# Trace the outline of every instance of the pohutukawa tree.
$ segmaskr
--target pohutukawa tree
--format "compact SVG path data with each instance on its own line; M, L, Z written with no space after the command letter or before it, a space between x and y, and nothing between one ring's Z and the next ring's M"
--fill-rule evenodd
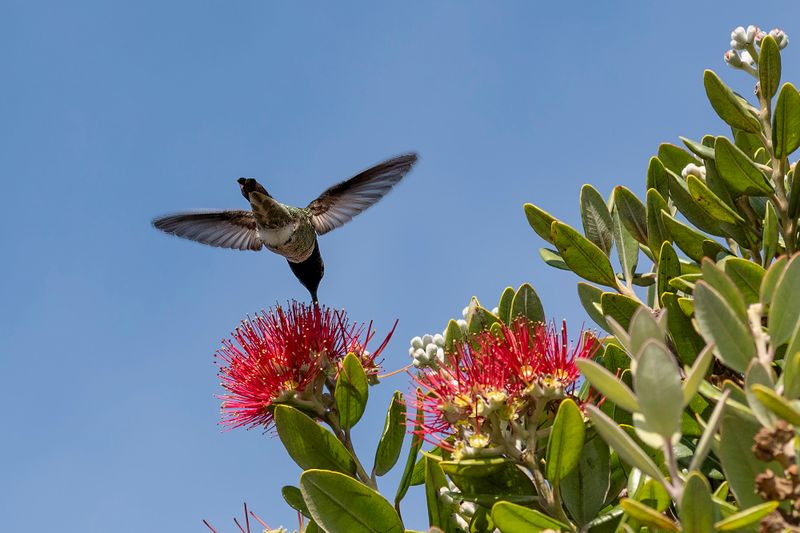
M572 228L540 207L525 203L524 210L533 231L548 244L539 252L546 264L578 275L578 298L598 329L569 338L566 326L548 322L539 298L531 285L505 289L492 311L473 298L460 320L450 320L443 332L411 339L408 390L394 392L370 462L358 455L350 433L366 409L370 387L383 383L376 359L385 351L391 332L373 353L366 351L373 329L351 325L345 314L318 305L277 307L244 322L219 351L223 424L228 427L261 427L277 436L303 472L297 485L283 486L285 502L299 513L301 530L309 532L404 532L401 501L415 485L425 492L429 528L447 532L629 532L800 531L800 473L798 469L800 414L800 223L800 186L791 157L800 145L800 94L791 83L781 84L781 53L790 40L780 29L766 32L752 26L733 30L724 62L754 80L753 95L739 96L710 69L703 76L705 95L731 134L661 145L648 164L641 198L624 186L615 187L608 199L590 185L584 185L579 201L583 230ZM411 440L398 486L391 501L377 491L377 479L397 466L405 440Z

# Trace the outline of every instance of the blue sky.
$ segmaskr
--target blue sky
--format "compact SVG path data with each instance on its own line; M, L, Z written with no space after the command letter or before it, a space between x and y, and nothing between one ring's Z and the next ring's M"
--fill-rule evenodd
M6 408L0 440L0 517L7 532L52 527L64 532L203 531L202 518L229 532L244 500L273 526L296 524L294 513L281 502L280 486L296 482L299 472L277 441L254 431L220 432L213 352L246 313L307 294L278 256L214 249L162 235L149 227L152 216L192 208L245 208L235 178L257 176L278 199L302 206L333 183L389 156L415 149L422 158L411 175L378 206L320 240L327 271L319 293L324 304L346 308L355 321L374 320L380 332L400 322L384 362L390 370L406 364L409 337L439 330L475 295L491 308L505 286L532 282L553 319L567 318L576 333L587 319L578 304L574 276L542 265L537 252L542 243L526 224L521 205L530 200L572 224L577 224L580 185L591 181L606 195L616 183L642 193L647 162L660 142L726 131L704 98L701 71L712 67L743 94L752 94L748 77L722 64L731 29L737 25L782 26L793 40L784 56L784 79L799 80L800 6L795 2L765 2L757 14L752 2L506 2L300 3L256 1L218 2L36 2L8 0L1 16L0 163L2 169L0 359ZM358 432L362 455L370 459L390 393L410 390L402 374L371 390L370 410ZM424 501L417 488L403 510L410 527L425 527ZM397 472L380 482L385 494L394 495Z

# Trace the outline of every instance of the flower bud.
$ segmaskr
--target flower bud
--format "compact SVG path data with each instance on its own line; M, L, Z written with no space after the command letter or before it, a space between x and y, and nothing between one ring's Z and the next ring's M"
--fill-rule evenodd
M436 346L443 347L445 344L445 339L443 335L438 333L433 336L433 342Z
M426 346L425 350L425 354L428 361L430 361L436 358L437 352L438 347L434 344L431 343Z
M753 67L755 64L753 59L749 52L745 50L746 51L742 51L740 57L743 64Z
M469 311L469 306L467 306L462 309L462 316L465 320L467 316Z
M741 25L732 31L731 36L731 47L737 50L743 49L747 43L747 32Z
M760 32L759 28L753 25L749 25L746 31L746 36L745 34L746 42L749 44L753 43L757 34Z
M468 324L467 324L466 320L460 319L456 321L458 325L464 333L465 332L466 332L468 328Z
M425 334L422 338L422 347L424 347L433 342L433 336L429 334Z
M423 342L421 337L417 336L415 336L415 337L411 339L411 346L416 349L417 348L422 348L423 346Z
M436 352L436 358L440 364L445 362L445 353L443 348L439 347Z
M691 163L684 167L681 173L682 176L685 180L689 175L693 175L701 179L705 179L706 171L705 166L699 166Z
M780 50L784 48L788 45L789 39L787 34L781 29L775 28L768 33L776 40Z
M734 68L741 68L743 64L739 55L733 48L725 53L724 58L725 62Z

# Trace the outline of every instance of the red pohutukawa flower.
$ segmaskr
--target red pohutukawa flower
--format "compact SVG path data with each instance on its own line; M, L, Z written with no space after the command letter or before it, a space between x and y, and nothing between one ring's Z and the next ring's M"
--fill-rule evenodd
M594 334L582 331L577 345L570 344L565 321L559 331L554 323L531 325L525 318L519 318L509 326L502 326L499 334L486 331L457 346L455 351L447 352L444 364L423 370L413 378L426 394L420 406L426 414L423 432L433 437L465 431L472 447L481 447L487 443L489 428L485 427L491 418L507 421L516 421L522 416L533 411L534 406L573 394L580 374L575 363L577 359L594 357L600 343Z
M229 428L264 426L267 430L274 424L272 408L275 403L291 401L300 402L318 400L326 380L334 380L344 357L351 352L358 356L368 376L376 376L379 370L379 363L376 359L385 347L393 333L394 327L378 348L372 354L365 349L374 334L371 324L351 324L346 313L315 304L309 305L293 302L286 309L277 306L244 321L234 331L231 339L222 340L222 347L216 354L220 367L219 377L226 393L219 396L222 401L223 425Z

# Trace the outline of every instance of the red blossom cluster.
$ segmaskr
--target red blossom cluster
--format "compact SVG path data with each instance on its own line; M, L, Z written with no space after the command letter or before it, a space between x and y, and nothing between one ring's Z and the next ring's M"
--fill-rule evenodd
M573 394L580 374L574 362L578 359L593 357L601 344L594 334L582 331L578 343L573 346L569 341L565 321L559 331L554 323L547 325L540 323L532 324L521 316L509 326L503 325L499 331L486 331L457 346L455 350L447 353L444 364L423 370L413 378L425 393L419 407L426 413L423 433L435 438L456 433L463 428L474 434L481 434L483 426L492 414L503 420L516 420L521 414L529 411L536 402L545 402Z
M374 335L371 324L351 324L346 313L315 304L309 305L293 302L286 309L277 306L244 321L234 331L231 339L222 340L222 347L216 354L220 367L219 376L226 393L219 396L222 401L223 425L229 428L263 426L269 430L274 423L272 409L274 403L300 399L313 400L314 396L320 394L326 379L335 380L342 361L349 352L358 356L367 375L376 376L379 370L379 363L376 359L385 347L393 332L393 328L378 349L371 353L366 350L366 345Z

